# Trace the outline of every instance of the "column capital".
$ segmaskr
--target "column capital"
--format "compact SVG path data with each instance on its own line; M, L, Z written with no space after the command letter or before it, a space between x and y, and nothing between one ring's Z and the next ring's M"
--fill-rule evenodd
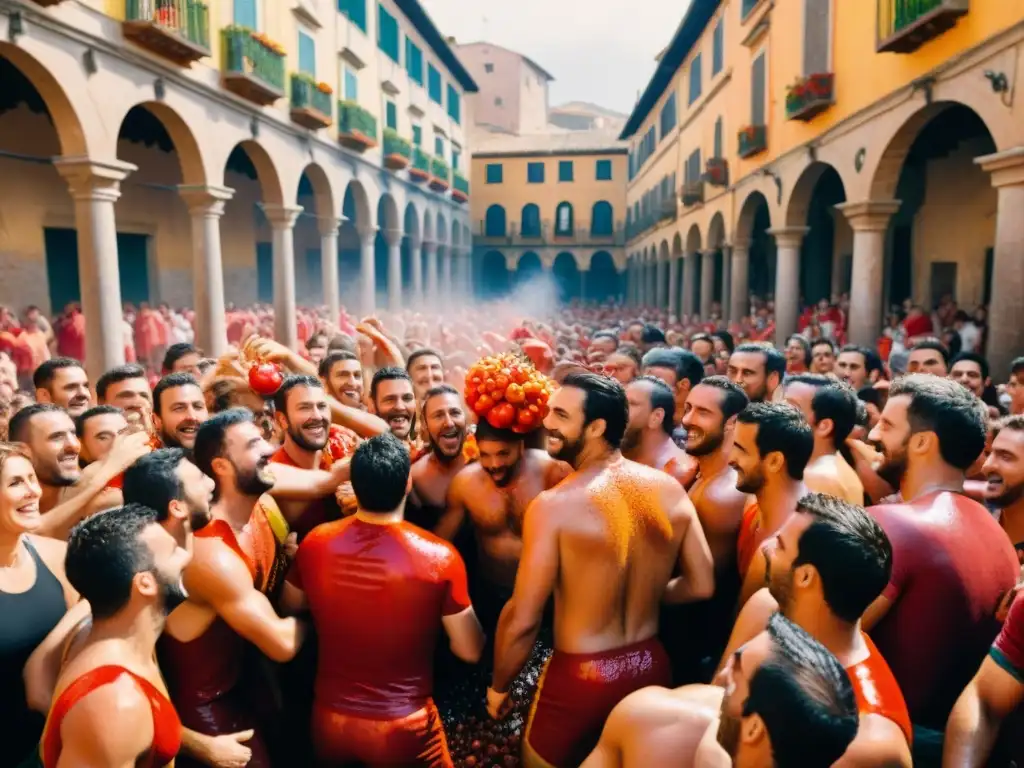
M344 220L342 217L328 216L317 218L319 234L322 236L336 235Z
M371 225L357 225L356 229L361 245L373 245L374 240L377 232L377 229Z
M774 228L766 230L766 233L774 237L778 246L783 247L799 248L805 236L809 231L809 227L786 227L784 228Z
M701 254L706 258L713 258L717 253L719 249L706 249L701 251Z
M900 209L901 201L895 200L878 201L872 200L842 203L835 206L837 210L843 213L851 227L855 231L885 231L888 227L891 217Z
M293 206L261 203L260 206L268 220L271 224L273 229L291 229L294 225L298 217L305 209L300 206Z
M386 229L382 228L381 231L388 246L393 247L401 244L401 242L404 236L404 231L400 229Z
M225 187L209 185L179 185L177 190L192 214L204 214L219 217L224 213L225 202L233 198L235 190Z
M73 198L77 200L103 200L114 203L120 196L119 183L138 168L135 165L117 160L101 161L83 156L76 157L58 157L53 160L54 167L68 184Z
M425 239L421 243L421 248L429 253L433 252L436 253L437 248L438 244L435 240Z
M1024 186L1024 146L1018 146L1005 151L975 158L974 163L980 166L982 170L989 173L992 178L992 184L995 188L1006 186Z

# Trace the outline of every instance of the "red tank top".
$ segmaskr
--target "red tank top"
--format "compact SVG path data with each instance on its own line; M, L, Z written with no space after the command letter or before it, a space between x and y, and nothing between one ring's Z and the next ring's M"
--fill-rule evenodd
M908 745L912 745L912 726L907 706L898 684L887 663L867 634L861 632L862 637L869 649L869 655L864 661L847 668L854 690L859 711L862 715L877 714L896 723L906 737Z
M165 632L158 642L159 661L174 700L179 706L191 708L220 698L236 687L241 674L245 642L219 615L202 634L187 642L178 641ZM241 558L251 573L255 587L265 593L272 589L280 575L276 556L277 542L269 522L261 507L257 504L247 527L253 555L241 547L230 526L224 520L214 520L193 534L199 538L219 538Z
M758 535L761 526L759 506L755 500L749 503L744 509L737 541L737 562L741 579L745 578L750 565L757 550L758 542Z
M62 749L60 730L63 720L75 705L85 696L103 686L112 684L124 675L130 676L149 701L153 720L153 740L146 759L140 764L146 768L153 768L166 765L173 761L181 746L182 725L172 703L149 681L120 666L106 665L91 670L78 678L62 691L52 705L41 742L41 754L44 768L56 768Z

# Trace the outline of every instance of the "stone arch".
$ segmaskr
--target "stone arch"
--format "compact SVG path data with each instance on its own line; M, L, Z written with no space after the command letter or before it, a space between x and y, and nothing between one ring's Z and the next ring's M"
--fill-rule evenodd
M491 205L485 210L484 235L487 237L504 237L507 233L507 218L505 208L501 205L496 203Z
M526 237L540 237L542 229L540 207L534 203L527 203L521 208L520 227L519 227L521 236Z
M614 213L612 205L607 201L601 200L594 203L591 214L591 234L595 236L612 236L614 229Z
M285 205L285 199L280 175L276 166L266 149L257 140L248 139L237 142L228 157L226 162L231 162L235 153L240 151L244 153L255 169L257 178L260 188L263 203L273 205Z
M397 202L393 196L388 193L383 193L379 199L377 209L377 225L380 230L400 230L399 224L400 220Z
M535 252L529 251L522 254L516 265L516 283L519 285L543 274L543 266L540 256Z
M700 252L702 245L702 240L700 231L698 226L695 224L690 227L686 237L686 252L691 253Z
M726 235L724 215L720 212L716 212L709 225L707 241L708 247L715 250L721 249L726 241Z
M669 245L667 240L663 240L660 245L658 255L658 259L663 261L667 261L670 253L669 249Z
M745 198L741 206L735 230L735 239L739 242L749 242L752 236L756 217L759 209L763 205L768 209L770 226L770 220L771 208L765 195L759 190L753 190Z
M448 244L448 235L449 233L446 220L441 212L439 210L436 215L436 225L437 241L441 244Z
M800 227L807 226L808 215L814 195L822 178L831 173L835 174L843 186L845 195L845 185L838 171L831 165L825 162L815 161L807 165L801 172L793 187L783 212L784 227Z
M557 254L552 265L552 272L557 288L559 301L570 302L580 297L580 267L579 260L574 252L564 251Z
M451 242L453 246L459 246L461 243L461 228L458 222L453 219L451 226Z
M337 204L331 182L323 167L316 163L310 163L305 166L299 177L297 190L294 199L298 199L299 194L306 183L312 188L312 192L315 214L318 218L328 219L336 215ZM302 182L303 177L307 182Z
M463 222L462 229L462 241L465 247L471 247L471 234L469 226Z
M672 251L672 256L681 256L683 253L683 247L681 234L678 231L674 236L673 240Z
M612 255L607 251L602 250L594 253L591 258L589 269L586 276L586 298L590 300L605 301L616 297L622 294L625 276L620 274L617 268Z
M406 206L404 216L403 227L403 231L405 235L415 240L420 240L420 223L419 216L413 203L409 202Z
M505 256L498 250L487 250L481 260L481 277L479 289L482 298L495 298L506 294L510 287L511 276Z
M157 121L166 132L172 143L180 165L182 184L192 186L204 186L209 182L203 156L194 133L184 119L171 107L166 104L154 101L145 101L131 105L118 121L119 134L129 116L136 109L145 110Z

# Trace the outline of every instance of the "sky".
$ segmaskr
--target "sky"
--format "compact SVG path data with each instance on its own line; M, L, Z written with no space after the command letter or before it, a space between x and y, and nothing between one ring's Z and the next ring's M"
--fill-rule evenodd
M587 101L628 114L656 68L655 55L669 43L689 4L689 0L420 0L443 35L454 36L459 43L485 40L527 55L556 78L550 85L550 105L555 106L571 100Z

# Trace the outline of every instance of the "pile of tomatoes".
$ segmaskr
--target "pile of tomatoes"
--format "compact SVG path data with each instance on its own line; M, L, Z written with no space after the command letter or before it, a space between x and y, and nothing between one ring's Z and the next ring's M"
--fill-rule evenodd
M467 373L464 393L467 404L481 418L497 429L510 429L517 433L524 434L540 426L548 411L547 403L553 388L552 381L536 370L528 360L513 354L504 354L483 358L473 365Z

